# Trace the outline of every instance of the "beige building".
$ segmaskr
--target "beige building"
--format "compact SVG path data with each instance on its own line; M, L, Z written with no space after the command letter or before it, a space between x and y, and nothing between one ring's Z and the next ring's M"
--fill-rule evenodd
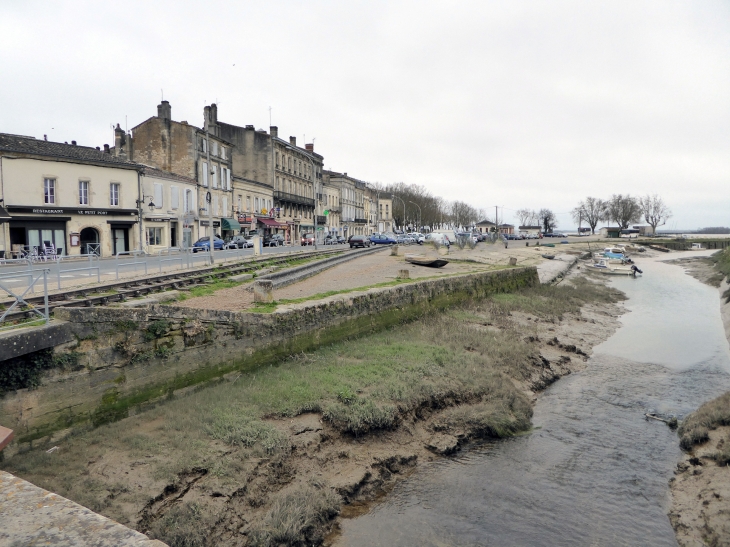
M0 250L4 256L18 256L21 251L41 254L51 248L63 255L94 253L106 256L139 248L138 202L141 166L112 153L107 145L104 150L64 143L57 143L28 137L0 134L0 197L3 201L0 211Z
M141 179L142 193L142 235L143 247L146 252L153 254L163 249L171 247L189 248L197 240L199 231L198 224L198 186L196 180L149 167L143 167Z
M322 216L317 218L323 220L324 229L325 235L331 234L334 235L342 235L341 222L340 188L335 182L331 181L328 175L324 174L322 180L322 198L318 207L318 213Z
M171 107L168 101L163 101L158 107L158 114L132 128L127 154L133 161L194 180L198 186L196 212L198 235L208 237L211 211L215 233L224 237L238 232L240 227L234 212L235 208L232 177L232 144L220 137L220 128L217 122L217 106L213 104L204 108L204 129L197 128L186 121L176 122L171 119Z
M365 182L351 177L346 173L340 173L333 171L324 171L324 176L330 186L339 187L340 197L340 219L342 234L346 237L353 235L360 235L369 234L368 223L368 219L365 213L365 196L367 192L367 186Z
M381 233L388 232L392 232L394 229L394 224L392 212L392 195L381 192L377 199L377 232Z

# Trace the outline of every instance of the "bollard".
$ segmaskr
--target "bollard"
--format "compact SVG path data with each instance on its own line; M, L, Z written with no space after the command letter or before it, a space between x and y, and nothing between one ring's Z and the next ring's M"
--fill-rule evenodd
M407 269L400 269L398 273L398 279L409 279L410 277L410 271Z
M258 235L256 235L252 237L254 256L257 256L263 254L262 238Z
M517 264L517 259L514 257L510 257L509 260L509 265L512 266L516 266Z
M397 244L391 247L391 256L397 256L399 248Z
M273 294L273 282L269 280L256 280L253 285L254 302L258 302L269 303L274 301Z

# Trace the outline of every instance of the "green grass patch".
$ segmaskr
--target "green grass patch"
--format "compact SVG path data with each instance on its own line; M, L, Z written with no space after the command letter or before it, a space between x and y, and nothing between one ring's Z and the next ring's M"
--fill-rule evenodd
M690 450L696 445L701 444L709 440L709 431L715 429L720 426L730 425L730 391L719 397L704 404L697 410L685 418L680 425L678 429L678 433L680 438L680 446L686 450Z

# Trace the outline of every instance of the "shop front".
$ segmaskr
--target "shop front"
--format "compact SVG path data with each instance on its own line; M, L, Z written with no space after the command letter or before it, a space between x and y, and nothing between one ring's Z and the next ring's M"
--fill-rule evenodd
M199 220L199 237L206 237L210 235L209 224L210 226L209 220ZM220 230L221 224L220 220L213 220L213 229L216 236L220 237Z
M95 254L99 256L107 256L132 249L136 239L132 229L138 225L137 210L76 208L43 208L16 206L8 206L8 237L11 255L15 257L27 255L46 255L50 253L60 255Z
M160 216L149 215L143 218L143 231L144 243L147 248L147 253L154 253L164 248L177 246L176 235L172 233L172 223L173 219L168 216Z
M257 220L259 227L261 227L265 235L271 235L279 233L284 236L285 240L288 239L286 231L287 231L287 225L279 222L273 219L264 217L259 217Z
M237 219L233 218L221 218L221 237L225 240L241 233L241 225Z

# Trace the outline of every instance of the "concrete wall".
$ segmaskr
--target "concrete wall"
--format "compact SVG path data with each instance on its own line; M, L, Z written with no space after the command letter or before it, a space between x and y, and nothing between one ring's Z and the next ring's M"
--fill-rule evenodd
M16 448L52 440L54 433L84 422L101 423L123 418L152 401L172 395L178 390L217 379L231 372L248 371L298 352L315 350L318 346L375 331L472 299L536 284L538 280L536 268L511 269L430 280L336 296L318 301L292 305L269 314L200 310L167 306L153 306L147 309L93 308L58 308L54 313L71 327L77 341L57 348L57 352L73 352L78 364L73 371L53 370L46 375L40 388L7 393L0 401L0 422L16 431Z

